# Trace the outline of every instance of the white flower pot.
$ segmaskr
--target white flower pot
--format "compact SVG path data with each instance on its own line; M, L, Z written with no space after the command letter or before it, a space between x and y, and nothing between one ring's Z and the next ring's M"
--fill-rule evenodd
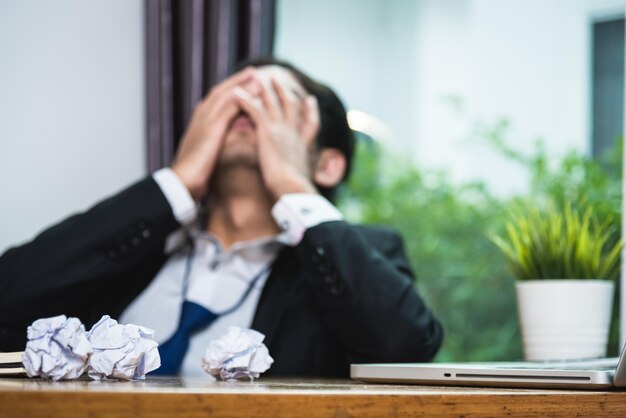
M613 282L601 280L543 280L521 281L516 283L519 315L526 360L534 361L553 360L561 360L603 357L606 353L611 316L614 287Z

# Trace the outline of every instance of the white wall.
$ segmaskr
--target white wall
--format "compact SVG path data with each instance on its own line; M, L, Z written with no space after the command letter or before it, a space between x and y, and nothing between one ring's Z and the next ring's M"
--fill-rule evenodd
M0 1L0 253L8 246L27 240L44 227L92 204L103 197L125 186L145 173L144 149L145 137L144 51L143 0L57 0L53 2L33 0Z
M501 157L492 148L474 140L469 135L477 123L491 124L502 116L512 121L510 141L519 149L531 150L536 139L543 137L549 154L557 158L571 148L586 152L590 149L589 110L589 62L588 23L582 2L569 0L498 0L468 0L455 2L461 6L452 8L448 2L422 1L416 25L420 28L414 50L418 57L419 74L413 92L418 102L416 113L418 129L415 134L418 161L427 166L450 166L458 180L485 179L495 193L500 195L524 191L528 180L522 168ZM454 114L442 98L447 95L457 95L464 99L465 115Z
M545 138L548 151L556 158L572 147L587 153L590 148L589 99L590 72L589 43L590 2L586 0L341 0L284 0L279 3L277 54L295 62L338 89L350 107L370 113L388 123L395 134L397 148L411 152L421 167L448 168L456 181L484 180L495 194L504 195L524 191L528 184L528 178L523 169L502 158L489 147L470 136L478 122L490 124L504 116L512 121L511 140L521 149L530 150L538 137ZM462 97L463 112L455 111L447 97Z

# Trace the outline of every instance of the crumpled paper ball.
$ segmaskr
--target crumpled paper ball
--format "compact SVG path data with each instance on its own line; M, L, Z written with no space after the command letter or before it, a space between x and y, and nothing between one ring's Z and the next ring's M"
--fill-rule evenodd
M46 318L37 320L27 328L27 336L28 340L23 357L23 365L29 377L39 376L46 379L54 380L75 379L81 376L87 367L88 356L94 351L86 336L84 325L75 317L68 318L64 315L54 317Z
M89 360L88 374L92 379L99 380L103 378L108 378L124 380L145 379L145 374L160 367L160 356L157 348L158 344L154 339L154 330L144 327L131 324L123 325L112 319L108 315L104 315L92 328L86 335L93 347L94 351Z
M260 332L250 329L244 329L232 326L228 330L226 334L219 338L210 342L202 361L202 366L205 371L217 379L223 380L240 379L248 378L252 381L270 368L273 361L267 348L263 343L265 336Z

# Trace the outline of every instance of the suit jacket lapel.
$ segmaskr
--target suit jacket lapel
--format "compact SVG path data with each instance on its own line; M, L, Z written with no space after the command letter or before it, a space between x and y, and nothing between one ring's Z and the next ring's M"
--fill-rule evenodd
M252 326L256 330L266 335L265 344L271 348L273 342L287 308L293 299L292 296L297 289L300 282L296 256L292 248L288 247L282 250L272 266L272 270L267 280L261 295L256 311Z

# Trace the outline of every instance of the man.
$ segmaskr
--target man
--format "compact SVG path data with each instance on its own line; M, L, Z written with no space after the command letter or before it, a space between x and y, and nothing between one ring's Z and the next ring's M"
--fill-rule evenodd
M48 229L30 243L10 250L0 258L0 350L19 350L24 348L26 326L37 318L61 314L79 317L88 327L106 313L122 321L155 328L161 348L164 374L201 375L200 358L210 340L219 336L231 325L253 328L267 335L265 342L275 361L268 375L348 376L350 362L430 361L441 344L443 330L415 290L413 275L398 235L385 229L350 225L321 193L330 198L349 170L353 141L342 104L333 92L284 62L259 60L214 87L194 111L172 167L161 170L85 212ZM200 214L194 205L203 200L206 211Z

